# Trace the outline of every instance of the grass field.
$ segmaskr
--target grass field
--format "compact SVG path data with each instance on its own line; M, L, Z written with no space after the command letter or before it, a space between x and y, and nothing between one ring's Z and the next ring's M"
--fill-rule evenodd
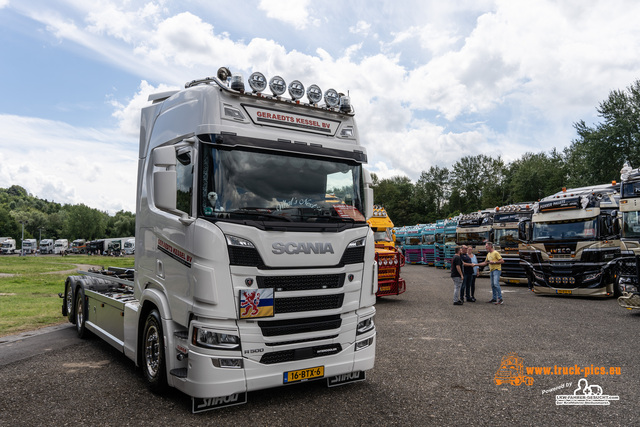
M0 256L0 336L10 335L68 321L61 313L62 299L58 298L58 293L64 292L64 283L67 276L74 274L80 265L91 265L99 267L134 267L134 257L125 257L119 258L92 256L21 256Z

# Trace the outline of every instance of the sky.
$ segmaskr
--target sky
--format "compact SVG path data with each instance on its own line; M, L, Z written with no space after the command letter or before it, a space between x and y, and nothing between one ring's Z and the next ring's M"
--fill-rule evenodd
M248 77L253 71L319 86L350 94L361 138L368 152L368 169L382 178L403 175L415 182L432 166L450 167L462 157L482 154L512 162L527 152L538 153L564 149L577 137L573 124L583 119L588 125L600 122L596 108L614 90L624 90L640 77L640 3L635 0L473 0L467 1L413 0L236 0L229 2L206 0L0 0L0 189L19 184L36 197L64 204L83 204L112 214L121 210L135 212L136 182L140 110L151 93L182 88L186 82L216 74L218 67L225 66Z

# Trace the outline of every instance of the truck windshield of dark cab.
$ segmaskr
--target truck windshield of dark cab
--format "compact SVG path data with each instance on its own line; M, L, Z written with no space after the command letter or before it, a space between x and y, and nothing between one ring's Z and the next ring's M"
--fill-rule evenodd
M203 148L202 173L201 216L213 219L300 222L332 222L365 223L361 164L354 161L297 155L283 152L232 148L219 148L205 144Z
M534 242L557 241L594 240L597 235L597 218L590 218L592 219L569 220L546 222L537 222L532 224L533 232L532 239Z
M640 238L640 212L636 211L629 212L623 212L623 224L622 237L627 238L633 238L635 239Z

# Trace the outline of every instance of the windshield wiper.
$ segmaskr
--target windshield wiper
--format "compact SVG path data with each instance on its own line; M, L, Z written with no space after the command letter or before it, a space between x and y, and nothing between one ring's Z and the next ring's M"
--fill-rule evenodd
M248 207L239 209L227 213L231 214L235 214L244 215L257 216L285 221L292 222L293 220L287 217L280 215L273 214L269 212L260 212L267 209L261 208L255 208Z

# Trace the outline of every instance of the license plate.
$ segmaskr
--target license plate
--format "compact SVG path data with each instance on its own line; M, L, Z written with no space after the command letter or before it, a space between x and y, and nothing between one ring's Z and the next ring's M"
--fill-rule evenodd
M391 286L381 286L380 289L380 291L389 291L391 290Z
M559 294L572 294L572 291L570 290L556 290L556 293Z
M519 283L519 281L514 279L510 279L509 278L508 283L517 284Z
M295 382L305 381L311 379L321 378L324 377L324 366L317 367L284 372L283 377L283 384L287 384Z

